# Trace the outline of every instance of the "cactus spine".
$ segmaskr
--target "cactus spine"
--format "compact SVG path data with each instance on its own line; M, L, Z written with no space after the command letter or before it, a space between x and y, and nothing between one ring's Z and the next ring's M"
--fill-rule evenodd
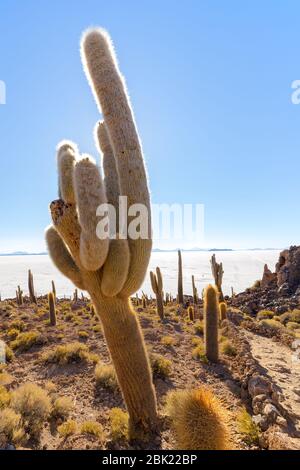
M182 259L181 252L182 251L178 250L178 302L179 304L183 304L184 303L183 292L183 284L182 265Z
M214 362L218 362L218 326L220 314L219 309L219 295L218 291L216 287L209 284L205 290L204 297L204 327L205 349L206 356L209 361Z
M159 267L157 267L156 270L156 274L151 271L150 276L152 288L156 296L157 310L157 312L159 316L162 321L164 320L164 315L163 294L163 284L161 272Z
M28 286L30 301L33 303L37 304L37 302L34 290L34 285L33 276L31 270L28 270Z
M226 319L227 317L227 306L225 302L221 302L219 306L220 308L220 321L222 321Z
M211 266L212 274L214 278L215 284L219 292L220 296L220 300L223 301L224 297L223 298L222 285L223 276L224 272L222 263L217 263L215 254L213 254L211 260Z
M48 295L49 314L49 319L51 327L52 326L56 326L56 313L55 298L52 291Z
M91 158L86 156L80 160L76 146L70 143L62 143L58 149L58 164L61 198L51 203L50 208L54 227L48 229L46 236L49 252L55 265L80 289L88 291L102 324L105 337L116 372L117 377L129 415L129 434L131 439L147 435L156 429L157 419L157 411L156 400L149 360L136 314L133 310L129 299L140 287L144 279L151 253L151 217L150 198L142 150L124 80L120 73L111 41L106 32L96 29L88 31L83 37L81 45L81 52L84 68L98 105L104 117L104 122L98 123L95 136L99 140L98 145L103 154L104 182L99 168ZM138 204L147 208L148 238L123 239L116 234L115 238L102 240L95 236L97 224L96 209L101 202L108 202L114 206L120 195L127 196L128 207Z

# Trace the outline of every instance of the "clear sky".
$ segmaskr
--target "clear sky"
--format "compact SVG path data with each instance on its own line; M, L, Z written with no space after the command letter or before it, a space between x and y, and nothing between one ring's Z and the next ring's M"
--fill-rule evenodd
M286 0L242 1L186 0L182 2L171 0L109 0L0 0L0 79L6 83L7 103L0 106L0 252L20 250L38 251L44 249L44 229L50 222L48 204L56 195L55 146L63 137L76 141L82 151L96 155L91 131L99 115L81 67L79 52L79 41L82 30L92 25L102 26L110 32L115 44L121 69L126 78L146 156L153 203L203 203L205 207L205 242L207 246L228 247L281 247L300 243L299 193L300 165L300 105L291 104L292 82L300 78L300 2Z

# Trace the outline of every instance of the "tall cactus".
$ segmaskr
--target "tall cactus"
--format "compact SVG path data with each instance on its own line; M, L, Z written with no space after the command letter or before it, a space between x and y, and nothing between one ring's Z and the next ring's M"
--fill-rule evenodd
M104 30L94 29L89 31L82 37L81 52L84 68L99 108L105 120L97 125L95 136L103 155L104 182L98 167L90 157L85 156L79 160L77 147L69 142L62 143L58 149L58 164L60 187L60 199L51 203L50 208L54 226L48 229L46 235L49 253L57 267L80 289L88 291L102 323L105 336L121 390L129 413L129 431L131 439L147 435L156 429L157 419L157 411L156 400L149 361L139 323L131 305L129 297L139 289L144 279L151 253L152 244L151 235L151 219L150 198L142 150L124 80L120 73L110 38ZM96 217L96 209L102 203L107 202L116 207L120 196L127 196L127 203L129 208L136 204L146 206L148 213L148 230L149 238L125 239L116 234L116 238L102 239L96 236L96 228L99 221ZM128 226L134 218L128 216Z
M56 288L55 283L52 279L51 283L52 287L52 291L55 299L56 299Z
M213 254L211 260L211 266L212 274L214 278L215 284L219 292L220 296L220 301L224 301L224 298L222 290L222 286L223 276L224 272L222 263L217 263L215 254Z
M219 293L216 287L211 285L208 285L204 293L204 327L205 349L206 356L209 361L214 362L218 362L218 326L220 314L219 309Z
M182 264L182 259L181 252L182 251L178 250L178 302L179 304L183 304L184 303L183 290L183 283Z
M164 320L164 315L163 294L163 284L161 272L159 267L157 267L156 270L156 275L151 270L150 275L150 276L152 288L156 296L157 306L157 312L159 316L162 321Z
M28 287L30 300L31 302L36 304L37 302L34 290L34 285L33 276L31 270L28 270Z
M48 295L49 314L49 319L51 327L56 325L56 311L55 298L53 292L50 292Z
M193 295L193 299L195 306L198 302L198 291L195 284L195 278L193 274L192 276L192 287Z

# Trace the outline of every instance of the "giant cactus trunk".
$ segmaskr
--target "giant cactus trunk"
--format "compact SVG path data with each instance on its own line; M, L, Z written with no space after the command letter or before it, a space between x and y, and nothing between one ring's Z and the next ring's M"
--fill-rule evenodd
M141 330L135 313L131 307L129 299L140 287L145 276L151 252L151 218L150 199L142 151L124 81L119 72L116 58L108 34L100 30L90 30L83 37L81 50L84 67L98 105L104 115L104 121L97 124L95 136L103 156L104 181L98 167L91 157L84 155L80 160L77 147L70 142L65 141L58 148L59 193L61 198L51 203L50 208L54 227L48 229L46 235L49 253L57 268L79 288L88 291L103 325L104 333L120 386L129 414L130 438L143 438L156 429L157 417L156 399L152 380L152 376ZM128 207L138 204L147 208L146 224L148 231L148 238L121 238L118 226L116 233L108 239L99 237L97 231L99 220L96 211L100 205L108 203L119 213L119 195L127 196ZM128 224L133 220L129 217Z

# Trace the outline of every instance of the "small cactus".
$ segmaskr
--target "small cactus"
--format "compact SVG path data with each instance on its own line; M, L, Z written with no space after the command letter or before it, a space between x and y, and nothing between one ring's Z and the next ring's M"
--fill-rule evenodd
M182 263L182 259L181 252L182 251L178 250L178 302L179 304L183 304L184 303L183 290L183 282Z
M219 306L220 310L220 321L222 321L226 319L227 317L227 306L225 302L221 302Z
M34 285L33 276L31 270L28 270L28 286L30 301L33 303L37 304L37 302L34 290Z
M55 298L52 291L48 295L49 314L49 319L51 327L52 326L56 326L56 313Z
M16 297L17 303L19 306L23 305L23 292L20 287L19 285L16 291Z
M216 287L209 284L205 290L204 297L204 327L205 349L205 353L208 360L212 362L218 362L218 326L220 314L219 305L219 295L218 291Z
M214 278L215 284L219 292L220 296L220 300L223 301L224 297L223 298L222 286L223 276L224 272L222 263L217 263L215 254L214 254L211 259L211 266L212 274Z
M157 267L156 270L156 276L151 270L150 275L150 276L152 288L156 296L157 306L157 312L159 316L162 321L164 320L164 314L163 293L163 284L161 272L159 267Z
M198 293L195 283L195 279L193 274L192 277L192 283L193 297L193 301L196 306L198 302Z
M55 300L56 298L56 287L54 281L53 280L51 282L52 286L52 290Z
M193 306L189 306L188 309L188 316L190 321L194 321L195 319L195 315L194 308Z

